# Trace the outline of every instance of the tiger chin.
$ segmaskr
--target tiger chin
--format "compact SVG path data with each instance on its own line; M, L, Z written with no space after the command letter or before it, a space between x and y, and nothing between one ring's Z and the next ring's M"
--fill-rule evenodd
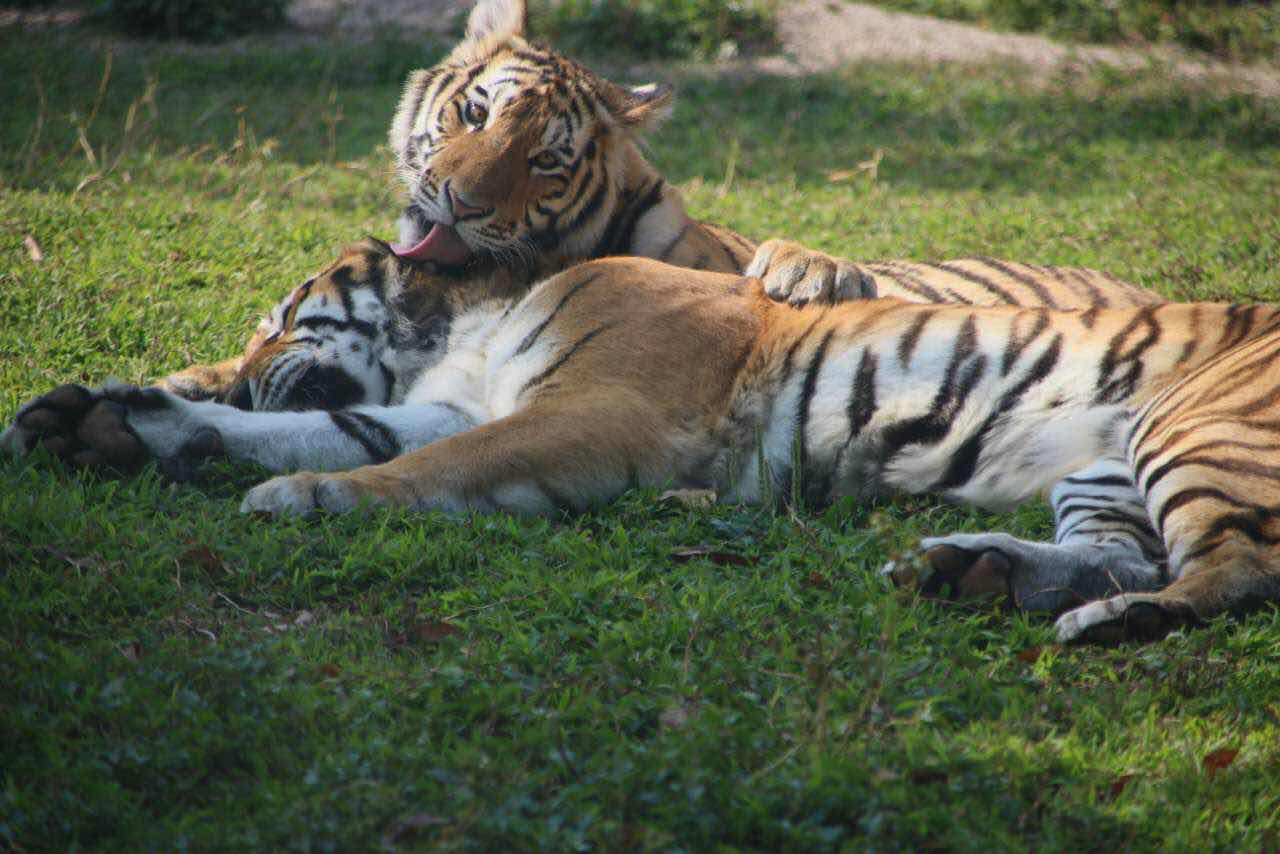
M1280 477L1255 454L1273 444L1278 403L1272 366L1280 352L1280 308L1202 304L1071 311L919 304L884 298L797 311L771 299L758 279L683 269L646 259L616 258L581 264L529 288L509 274L463 279L398 256L386 243L370 240L349 249L325 272L294 289L268 317L237 381L240 405L189 401L160 389L62 387L27 405L0 439L0 447L21 455L39 444L70 462L127 468L149 459L175 470L192 469L210 455L250 461L282 474L248 491L241 510L281 515L350 512L363 505L544 514L581 512L637 487L710 489L726 502L765 502L798 490L807 504L921 491L994 508L1050 496L1057 526L1054 543L1027 542L1002 533L953 535L925 540L916 562L926 592L1002 597L1016 607L1056 614L1062 641L1157 637L1178 626L1279 601ZM321 367L347 391L343 405L328 411L283 409L308 395L308 376ZM887 574L902 581L907 567L896 565Z

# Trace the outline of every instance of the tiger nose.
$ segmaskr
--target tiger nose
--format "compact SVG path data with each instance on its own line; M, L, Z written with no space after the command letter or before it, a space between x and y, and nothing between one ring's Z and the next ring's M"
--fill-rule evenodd
M449 206L454 216L457 221L484 216L490 212L492 208L479 207L468 204L453 190L451 183L446 185L445 190L449 202Z

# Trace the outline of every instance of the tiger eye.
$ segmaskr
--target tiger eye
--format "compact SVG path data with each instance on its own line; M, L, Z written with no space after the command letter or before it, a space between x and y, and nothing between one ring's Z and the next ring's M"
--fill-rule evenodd
M530 160L535 167L546 170L552 169L559 165L559 159L552 151L541 151Z
M464 117L468 123L478 127L483 125L488 117L488 109L483 105L474 101L468 101L464 108Z

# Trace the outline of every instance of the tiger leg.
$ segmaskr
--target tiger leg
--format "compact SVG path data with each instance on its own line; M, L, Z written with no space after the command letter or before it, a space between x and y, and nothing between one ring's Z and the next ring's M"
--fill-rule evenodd
M1164 547L1149 521L1145 505L1131 479L1127 462L1107 457L1061 480L1051 492L1056 527L1054 543L1031 542L1003 533L956 534L922 540L923 556L932 571L921 588L927 593L937 593L948 584L956 597L1003 596L1014 606L1029 611L1057 613L1101 597L1127 591L1156 589L1166 583Z
M294 471L300 468L335 470L389 460L397 455L474 426L479 417L448 401L388 407L362 406L344 410L255 412L213 402L192 402L160 389L117 386L94 390L65 385L25 406L0 438L0 448L20 456L39 443L74 464L102 464L124 469L154 459L164 472L178 478L190 477L206 458L216 456L256 463L274 472Z
M243 357L239 356L208 365L194 365L182 370L168 375L156 381L157 387L188 400L197 401L224 399L235 384L243 362Z
M1125 638L1155 639L1180 626L1228 614L1239 615L1265 605L1280 603L1280 477L1260 453L1275 446L1275 421L1251 424L1247 418L1232 418L1223 410L1201 418L1193 415L1171 422L1166 430L1134 448L1135 474L1146 490L1151 517L1157 521L1168 549L1170 584L1159 591L1126 593L1082 606L1063 615L1056 624L1059 639L1110 642ZM1241 390L1250 399L1255 392L1252 388Z
M664 445L653 432L652 417L641 411L629 411L624 407L569 407L536 405L380 464L332 474L306 472L275 478L250 490L240 507L243 512L265 511L278 515L298 515L314 511L349 512L363 503L451 511L475 510L546 514L562 511L576 512L619 495L642 479L653 483L671 480L677 469Z

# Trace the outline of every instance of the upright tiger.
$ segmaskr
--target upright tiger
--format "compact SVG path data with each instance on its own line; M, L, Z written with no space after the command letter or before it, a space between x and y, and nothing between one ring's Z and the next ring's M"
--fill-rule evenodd
M225 404L191 402L157 389L62 387L28 405L0 438L0 446L20 455L39 443L76 462L126 465L150 458L181 470L219 453L286 473L249 490L241 509L279 514L351 511L364 502L459 511L577 512L636 486L710 487L725 501L755 502L786 494L796 479L807 501L924 491L999 508L1052 492L1058 526L1055 543L1029 543L1001 534L957 535L924 542L937 575L963 594L997 590L1022 607L1064 612L1056 624L1061 639L1157 636L1177 624L1280 601L1280 469L1272 462L1280 404L1273 366L1280 353L1280 307L1200 304L1078 310L914 304L885 298L797 310L770 300L759 280L677 268L647 259L615 258L576 266L529 289L508 274L469 279L441 276L372 239L349 250L328 271L294 289L271 315L268 333L246 358L243 399L262 409L286 404L314 372L347 389L348 406L334 411L245 411Z
M793 303L832 302L883 295L919 302L1037 305L1061 308L1149 304L1159 300L1154 294L1088 269L1039 266L987 259L968 259L935 264L903 261L851 263L780 240L760 245L725 227L691 219L680 194L642 155L639 139L671 110L673 93L669 85L621 86L599 76L578 63L524 38L525 3L516 0L483 0L473 11L463 41L436 66L410 74L390 128L389 141L409 201L400 218L400 252L410 260L428 260L462 275L478 275L493 267L505 268L528 284L584 260L620 254L648 257L685 267L759 276L772 297ZM193 399L223 398L242 365L237 357L211 366L196 366L166 378L162 386Z

